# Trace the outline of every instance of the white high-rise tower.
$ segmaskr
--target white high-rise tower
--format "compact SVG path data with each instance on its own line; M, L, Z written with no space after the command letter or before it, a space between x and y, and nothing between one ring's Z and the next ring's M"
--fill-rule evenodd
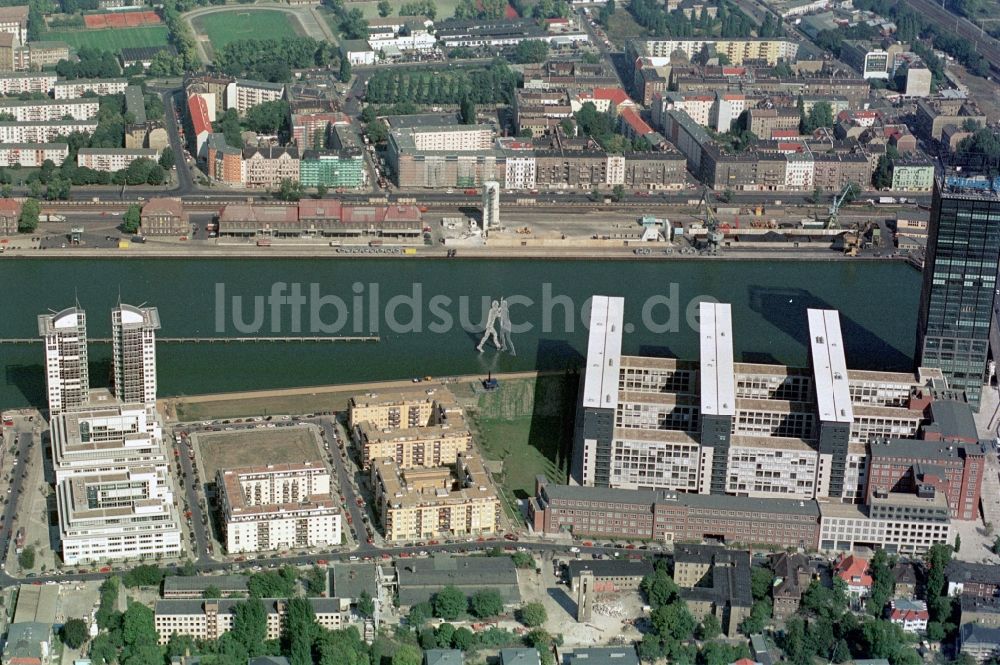
M500 183L495 181L488 181L483 183L483 233L487 235L490 230L500 230Z
M155 406L157 389L155 331L161 327L157 307L137 307L124 304L120 304L112 310L113 376L115 396L123 403L140 403L150 406Z
M63 411L80 407L88 402L90 394L85 311L77 307L72 307L53 314L38 315L39 335L44 339L47 394L50 414L57 414Z

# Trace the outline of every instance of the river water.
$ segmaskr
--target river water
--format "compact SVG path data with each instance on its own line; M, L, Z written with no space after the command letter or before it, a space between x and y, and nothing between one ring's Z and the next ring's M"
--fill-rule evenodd
M79 303L86 311L92 339L110 335L110 309L118 301L159 307L162 337L284 335L380 335L380 342L296 343L162 344L158 346L159 393L164 396L458 374L578 367L586 351L586 300L594 293L626 297L624 352L697 358L699 337L685 314L701 296L732 303L736 359L802 365L807 362L807 307L837 308L841 313L849 367L863 369L906 370L911 369L920 275L902 262L800 261L653 261L390 259L130 259L15 259L0 261L0 338L36 337L38 314ZM0 345L0 408L44 403L42 345ZM510 316L515 355L476 351L490 297L511 297ZM92 386L107 385L111 345L94 343L90 348ZM299 305L282 304L272 296L292 295Z

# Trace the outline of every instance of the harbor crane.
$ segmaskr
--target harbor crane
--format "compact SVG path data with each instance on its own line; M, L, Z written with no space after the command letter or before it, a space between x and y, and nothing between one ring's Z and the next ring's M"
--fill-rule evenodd
M855 185L852 183L847 183L839 194L834 196L830 206L827 220L825 226L826 229L834 229L839 228L838 217L840 207L843 205L847 196L853 189Z
M719 253L722 242L724 238L724 233L720 230L720 226L711 209L708 199L708 187L704 186L700 203L704 205L705 211L706 241L705 252L714 256Z

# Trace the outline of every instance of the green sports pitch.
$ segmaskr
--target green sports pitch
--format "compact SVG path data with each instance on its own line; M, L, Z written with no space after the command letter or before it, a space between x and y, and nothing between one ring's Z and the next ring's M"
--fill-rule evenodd
M117 52L124 48L167 45L168 32L166 26L142 26L142 27L107 29L86 29L48 32L44 36L45 40L65 42L74 48L91 47L108 51Z
M234 8L233 10L206 14L193 19L194 28L199 33L207 36L214 50L222 49L228 43L242 39L277 39L298 36L297 19L287 13L275 10L253 10Z

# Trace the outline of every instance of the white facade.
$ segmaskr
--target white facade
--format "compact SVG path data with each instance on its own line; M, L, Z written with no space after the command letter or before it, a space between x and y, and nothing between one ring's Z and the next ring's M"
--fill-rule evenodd
M69 146L65 143L28 143L26 144L8 144L0 145L0 167L9 167L19 163L22 167L40 167L46 160L50 160L57 166L61 166L69 154Z
M154 149L98 148L82 148L78 152L77 161L78 167L85 167L100 171L114 172L127 168L133 161L143 158L156 161L159 156L158 151Z
M62 81L54 82L51 86L54 98L58 100L63 99L73 99L82 97L85 92L92 92L99 96L115 94L123 94L128 84L127 79L81 79L69 81Z
M319 462L301 464L286 464L219 470L217 478L228 553L284 550L295 547L336 546L341 543L341 518L339 508L330 496L330 472Z
M59 483L56 490L63 558L65 565L155 558L162 556L178 556L181 552L181 526L167 474L148 467L133 467L130 471L74 476Z
M811 190L813 186L815 163L811 153L793 153L786 155L785 190Z
M491 127L482 125L474 125L466 127L454 127L418 128L411 130L415 149L421 151L445 151L468 152L491 149L493 140L493 131Z
M493 181L488 181L483 183L483 230L500 229L500 183Z
M44 339L47 393L50 413L57 414L66 409L78 408L89 401L89 375L85 311L78 308L68 308L56 314L38 316L39 335Z
M7 95L17 95L23 93L48 93L56 83L57 78L56 74L34 73L21 73L5 72L0 75L0 94Z
M717 93L717 98L713 106L709 121L709 125L719 132L726 132L731 130L733 124L739 117L751 104L747 97L741 94L729 94Z
M413 34L402 36L397 36L387 39L369 39L369 46L375 51L383 50L389 48L395 48L402 52L413 51L428 51L435 48L437 41L435 37L425 32L418 32Z
M97 124L96 120L65 121L57 120L58 121L0 122L0 143L48 143L74 132L80 132L89 134L96 130Z
M883 548L891 553L908 554L923 554L935 543L949 543L953 541L950 521L887 520L869 518L858 505L820 502L820 537L819 550L826 552L851 551L857 546L873 546Z
M505 180L504 185L505 189L533 189L536 185L536 161L534 155L522 156L516 156L508 154L505 165Z
M61 120L68 115L76 120L86 120L96 116L99 108L99 101L95 98L90 99L60 100L43 100L21 101L17 100L5 101L0 101L0 113L13 115L17 122Z
M157 388L156 365L156 346L155 331L161 327L157 308L140 308L129 305L119 304L112 312L113 374L115 393L118 399L127 403L137 402L155 409Z
M267 102L282 100L285 94L284 85L265 82L260 82L237 79L226 86L226 109L235 108L240 116L244 115L251 107Z

